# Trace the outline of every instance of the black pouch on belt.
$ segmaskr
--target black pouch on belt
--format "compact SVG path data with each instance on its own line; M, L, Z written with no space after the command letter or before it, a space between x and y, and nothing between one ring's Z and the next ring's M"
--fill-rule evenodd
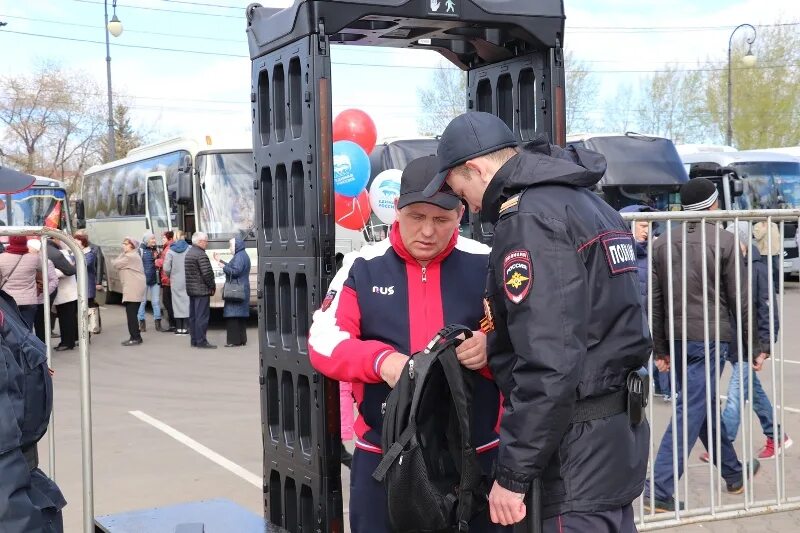
M627 411L631 425L635 426L640 424L645 419L645 410L649 396L649 376L646 369L643 367L629 373L627 379Z

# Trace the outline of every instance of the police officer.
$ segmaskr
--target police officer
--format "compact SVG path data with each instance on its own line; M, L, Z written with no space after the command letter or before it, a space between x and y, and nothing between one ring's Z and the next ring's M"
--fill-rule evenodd
M486 220L495 224L487 288L487 317L490 328L489 365L505 399L495 480L490 496L491 520L505 525L519 522L527 516L524 495L536 478L542 481L542 513L545 531L596 532L635 532L631 502L641 494L645 477L649 439L649 426L642 418L642 398L626 389L626 381L642 377L636 371L646 364L652 345L640 297L634 243L630 230L619 214L588 189L599 181L606 168L603 156L580 148L567 151L538 140L520 149L514 135L503 121L488 113L470 112L456 117L443 132L438 151L440 171L424 194L434 194L446 184ZM626 415L626 401L640 402Z

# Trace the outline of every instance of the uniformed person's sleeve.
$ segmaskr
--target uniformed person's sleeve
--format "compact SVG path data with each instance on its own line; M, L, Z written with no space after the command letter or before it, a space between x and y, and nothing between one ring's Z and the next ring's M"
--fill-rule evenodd
M500 428L500 446L496 479L501 486L518 493L526 491L532 479L540 476L569 426L574 411L581 365L587 350L588 278L586 268L563 221L543 218L533 214L520 213L500 219L495 231L495 279L504 307L508 335L515 357L489 358L495 375L510 375L511 392L506 400ZM525 275L525 257L530 261L529 276ZM524 277L530 277L528 287Z
M665 320L666 320L666 314L665 287L661 284L667 282L666 272L659 272L660 268L664 263L660 259L663 255L663 246L657 246L658 242L657 240L653 247L652 270L652 322L651 326L653 333L654 351L654 355L658 357L669 355L669 345L667 340Z

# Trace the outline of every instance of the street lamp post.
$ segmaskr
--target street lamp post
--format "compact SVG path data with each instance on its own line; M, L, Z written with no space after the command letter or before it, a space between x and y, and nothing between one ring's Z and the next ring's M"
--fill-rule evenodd
M110 22L108 18L108 0L104 0L105 14L105 30L107 74L108 124L108 136L109 154L110 160L116 159L116 153L114 123L112 94L111 71L111 61L110 52L109 33L115 37L121 35L123 28L121 23L116 14L116 0L112 0L113 15Z
M742 27L747 27L751 29L753 33L752 37L745 40L748 45L747 52L743 59L745 66L750 67L754 65L756 61L756 57L752 52L752 45L756 39L757 33L755 27L746 23L738 26L734 29L729 38L728 55L728 68L727 91L727 117L726 140L726 145L731 145L732 141L732 78L731 76L732 70L731 66L732 62L732 41L735 33Z

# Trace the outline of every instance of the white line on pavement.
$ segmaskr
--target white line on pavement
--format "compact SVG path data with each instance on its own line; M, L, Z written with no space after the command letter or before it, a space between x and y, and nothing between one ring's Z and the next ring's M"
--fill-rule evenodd
M186 435L166 424L152 417L141 411L129 411L129 414L165 433L174 439L183 444L220 466L255 486L261 489L263 484L261 477L256 475L237 464L224 457Z

